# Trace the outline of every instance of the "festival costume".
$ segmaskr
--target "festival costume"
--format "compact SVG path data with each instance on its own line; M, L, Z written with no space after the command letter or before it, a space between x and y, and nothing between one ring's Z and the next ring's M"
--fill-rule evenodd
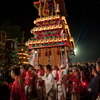
M36 73L36 82L37 80L36 86L37 92L39 99L42 99L44 94L43 93L43 87L44 81L40 79L42 79L42 76L44 76L44 70L39 71L39 69Z
M23 82L25 82L26 72L24 68L22 69L20 69L20 74L23 80Z
M53 75L50 73L50 74L46 76L46 72L45 74L42 78L45 82L46 94L46 98L47 96L48 100L56 100L55 89L55 83Z
M27 97L28 95L28 99L31 95L32 89L33 78L33 74L28 70L26 73L25 82L25 93Z
M58 96L58 100L66 100L66 96L67 88L67 84L66 86L67 83L64 76L63 78L62 75L62 74L67 75L67 73L69 66L65 67L67 68L61 70L60 72L60 70L58 71L59 77L59 81L57 82ZM63 65L63 67L64 67L64 66ZM61 73L61 71L62 71L62 72Z
M14 80L13 84L9 84L9 89L11 89L10 98L10 100L27 100L24 92L24 86L22 78L19 76Z
M70 75L67 75L67 80L72 82L71 93L72 91L71 96L71 100L80 100L80 91L81 85L78 74L76 72L75 74L71 73Z

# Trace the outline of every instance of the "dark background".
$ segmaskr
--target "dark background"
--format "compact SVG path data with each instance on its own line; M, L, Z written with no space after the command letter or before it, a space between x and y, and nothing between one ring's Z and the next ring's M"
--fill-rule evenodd
M72 58L73 62L86 62L97 61L97 60L100 56L100 44L99 46L100 40L100 0L65 0L65 4L68 17L66 18L68 22L72 37L74 37L77 51L77 55L74 57L73 55ZM0 26L3 24L5 20L9 20L11 21L13 25L19 25L21 29L21 31L24 31L25 33L25 41L26 41L32 36L30 32L30 31L34 26L33 22L38 16L38 12L33 5L33 1L35 0L26 0L28 1L22 0L0 0ZM37 0L36 0L34 1L39 1Z

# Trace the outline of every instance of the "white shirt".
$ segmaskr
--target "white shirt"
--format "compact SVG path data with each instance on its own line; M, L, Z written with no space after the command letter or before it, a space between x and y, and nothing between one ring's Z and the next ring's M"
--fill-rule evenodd
M53 87L53 80L51 72L46 78L46 72L42 78L44 81L45 79L45 82L46 94L49 92L50 92L50 91Z
M52 74L54 77L55 79L56 77L56 70L54 70L53 69Z

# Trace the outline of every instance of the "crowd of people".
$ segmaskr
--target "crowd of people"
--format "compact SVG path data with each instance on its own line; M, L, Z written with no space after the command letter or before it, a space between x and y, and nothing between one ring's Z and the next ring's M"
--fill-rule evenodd
M27 66L22 64L18 65L17 64L13 65L8 65L2 64L0 67L0 98L2 98L2 100L9 100L8 97L11 100L30 100L30 99L38 97L39 100L67 100L69 96L69 100L99 100L100 98L100 61L98 60L95 65L91 65L89 66L87 62L84 66L77 65L73 66L66 65L68 66L62 65L52 65L54 66L46 65L47 66L38 65L38 68L36 69L32 66L31 65L27 65ZM84 99L80 98L83 96Z

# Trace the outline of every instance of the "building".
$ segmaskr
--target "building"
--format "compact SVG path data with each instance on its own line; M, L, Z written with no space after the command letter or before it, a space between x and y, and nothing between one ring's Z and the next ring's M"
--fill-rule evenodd
M18 57L18 62L19 64L22 63L26 65L29 64L29 62L28 64L29 58L30 56L28 51L27 50L27 46L26 48L25 43L18 43L17 46L18 55L17 53Z
M38 10L39 14L39 19L38 17L35 21L34 19L34 24L36 25L31 31L32 34L34 34L34 39L30 39L24 44L31 50L33 50L33 66L38 66L38 64L47 65L47 64L54 65L58 65L56 64L62 65L60 64L68 65L71 59L71 55L74 54L75 45L73 37L71 37L70 29L69 28L66 18L67 14L66 13L64 2L63 0L50 0L52 1L47 0L43 1L41 0L33 3Z

